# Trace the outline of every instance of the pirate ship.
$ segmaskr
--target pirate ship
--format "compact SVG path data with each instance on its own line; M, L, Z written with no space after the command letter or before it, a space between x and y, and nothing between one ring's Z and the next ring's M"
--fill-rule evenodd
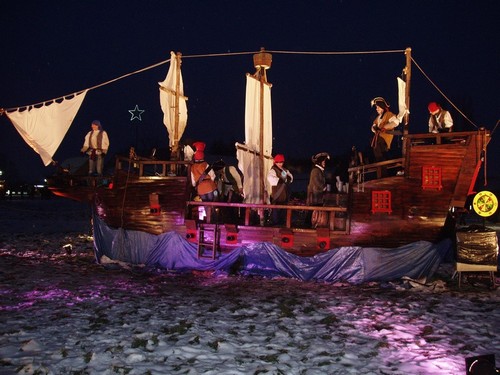
M490 132L482 128L476 131L429 134L411 134L409 130L409 116L411 68L411 49L404 50L406 62L400 82L399 116L402 120L402 155L398 158L370 164L352 165L349 169L349 182L344 188L325 193L324 207L308 206L296 201L286 206L270 205L265 192L269 190L265 176L272 164L272 130L270 104L270 87L266 72L271 67L272 55L264 50L254 54L255 74L247 74L245 143L236 145L236 156L244 176L245 199L242 203L202 202L194 198L190 174L191 162L180 160L180 140L187 122L187 109L180 69L182 55L172 53L170 69L164 82L160 82L160 93L172 154L169 160L141 157L132 152L125 156L117 156L113 176L98 177L67 174L53 176L49 183L51 191L56 195L87 202L92 205L96 220L111 228L157 234L174 231L196 246L201 257L208 250L212 257L245 244L264 242L275 244L289 252L301 255L311 255L341 246L365 246L396 247L416 241L424 240L436 243L445 238L454 238L455 223L458 215L465 210L467 200L474 192L475 183L490 140ZM268 226L265 217L273 209L286 209L286 225L278 227ZM306 211L321 211L325 219L322 225L312 228L305 226ZM237 220L226 221L224 214L229 208L238 212ZM200 219L200 210L212 210L211 220ZM383 174L384 170L400 172Z

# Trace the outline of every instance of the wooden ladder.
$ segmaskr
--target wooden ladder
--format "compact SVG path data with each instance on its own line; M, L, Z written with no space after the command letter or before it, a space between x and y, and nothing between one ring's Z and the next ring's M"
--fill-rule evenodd
M197 251L198 259L203 258L210 258L214 260L216 258L217 252L220 254L220 228L218 224L212 226L208 226L205 224L199 224L198 242ZM206 254L205 250L210 250L211 254Z

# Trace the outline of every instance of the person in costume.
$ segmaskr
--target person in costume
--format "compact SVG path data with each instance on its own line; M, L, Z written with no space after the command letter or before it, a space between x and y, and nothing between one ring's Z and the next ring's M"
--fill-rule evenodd
M191 176L192 186L195 188L196 192L202 201L215 201L218 195L217 191L217 187L214 181L215 179L215 174L213 169L204 159L204 152L206 145L202 142L194 142L193 145L195 152L193 158L194 162L191 168Z
M329 154L325 152L322 152L315 155L311 159L314 165L311 171L308 185L307 190L307 195L306 204L311 206L318 205L323 205L323 196L326 189L326 184L325 171L326 163L330 158Z
M227 202L239 203L243 201L243 175L236 166L226 165L222 159L213 164L213 169L215 173L215 180L220 196L220 201Z
M212 167L205 161L204 151L207 144L198 141L193 143L193 150L195 151L193 157L193 163L191 167L191 181L197 195L201 201L208 202L216 201L218 197L217 187L214 181L215 179L215 174ZM206 218L206 223L211 223L213 208L200 206L198 210L198 217L201 221Z
M309 182L307 188L307 192L306 205L311 206L323 206L324 202L323 203L324 194L327 188L325 174L326 162L330 159L330 155L324 151L313 156L311 159L314 164L310 174ZM327 213L323 211L307 211L306 220L306 224L311 224L312 228L317 228L321 216L327 216Z
M453 127L453 120L449 111L444 110L439 104L435 102L431 102L428 106L429 115L430 113L428 124L429 133L436 133L451 132Z
M288 169L284 168L285 158L283 154L277 154L273 159L273 165L269 171L267 177L268 181L272 188L270 197L271 204L280 205L287 205L290 197L289 185L293 182L293 175ZM272 225L281 225L285 223L286 211L273 209L272 212Z
M101 176L103 172L104 158L108 151L110 143L107 132L103 130L99 120L94 120L91 124L91 130L85 136L83 145L81 149L81 153L86 153L89 157L89 175L97 174L97 175Z
M235 203L242 203L244 199L243 186L243 174L236 166L230 165L226 165L222 159L213 164L213 168L216 176L215 180L220 197L220 202ZM236 207L223 207L221 211L224 218L224 222L231 223L237 223L241 217L240 216L240 208Z
M372 107L375 107L377 115L371 127L371 129L374 134L371 144L374 154L375 162L386 160L386 155L391 146L392 140L394 136L392 133L395 128L399 125L400 121L398 120L397 116L392 113L389 108L390 106L383 97L376 97L371 102Z

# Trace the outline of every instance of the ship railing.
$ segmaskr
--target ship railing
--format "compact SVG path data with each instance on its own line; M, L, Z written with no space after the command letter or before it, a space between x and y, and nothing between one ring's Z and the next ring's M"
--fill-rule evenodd
M335 206L323 206L289 205L258 204L250 203L236 203L216 202L186 201L188 212L190 212L189 208L196 207L212 208L216 213L225 208L239 208L244 210L244 219L243 221L245 226L266 226L265 212L274 209L286 211L286 220L284 227L290 229L294 227L292 219L295 214L302 214L306 211L313 211L324 212L327 216L326 222L329 229L347 233L349 232L349 213L347 207ZM254 221L255 215L259 218L257 225Z
M406 148L408 151L410 147L414 147L447 144L464 145L468 144L469 140L472 136L477 134L477 132L447 132L445 133L434 133L412 134L407 134L404 140L407 144ZM364 181L366 175L372 173L376 173L377 178L381 178L383 169L404 168L405 161L403 157L374 163L365 164L348 168L348 172L350 177L350 184L354 183L358 180Z
M444 133L435 133L413 134L409 134L405 136L407 142L409 142L411 146L428 145L453 144L465 144L471 135L475 135L477 132L448 132Z
M117 156L116 159L115 170L127 173L132 171L132 173L140 178L145 177L176 177L180 176L185 177L189 175L191 162L187 161L173 161L159 160L141 157L134 158L130 158L123 156Z
M350 177L350 184L356 182L355 178L362 176L364 181L365 175L372 173L376 173L377 178L381 178L383 174L384 169L389 170L387 169L401 168L403 165L403 158L393 159L369 164L365 164L353 167L348 168L348 172Z

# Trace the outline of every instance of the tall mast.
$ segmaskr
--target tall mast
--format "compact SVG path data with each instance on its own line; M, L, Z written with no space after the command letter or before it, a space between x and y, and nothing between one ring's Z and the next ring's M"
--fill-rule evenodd
M180 92L181 58L182 54L178 51L176 54L176 61L177 67L175 81L175 89L174 112L174 136L171 153L173 160L179 160L179 120L180 116L179 101Z
M264 168L264 85L268 83L267 78L266 70L271 67L272 59L272 54L266 53L264 48L261 48L261 51L257 54L253 55L254 66L256 70L254 77L258 79L260 83L260 100L259 123L259 132L260 136L259 143L259 175L261 176L260 187L260 199L261 203L265 203L265 180L266 180Z
M410 94L411 72L411 48L407 47L405 51L406 59L406 65L403 71L404 76L406 84L405 87L405 103L407 111L404 116L403 139L405 139L409 132L409 122L410 100ZM403 142L403 147L402 152L404 158L406 155L406 142Z

